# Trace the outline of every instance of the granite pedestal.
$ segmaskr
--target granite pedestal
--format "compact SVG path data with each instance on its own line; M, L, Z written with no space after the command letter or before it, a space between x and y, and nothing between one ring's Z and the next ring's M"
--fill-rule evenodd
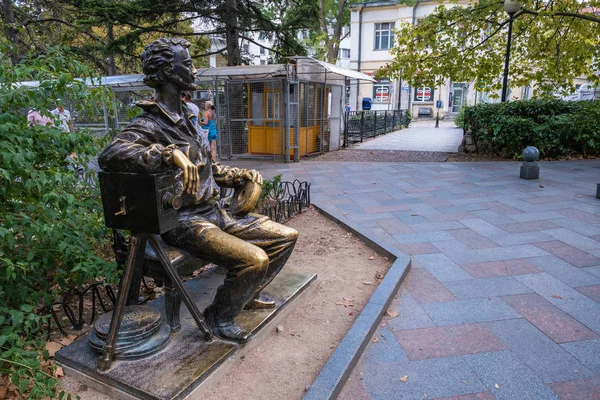
M520 169L520 178L528 180L539 179L539 169L538 162L536 161L524 161Z
M255 335L249 343L240 345L235 343L216 339L209 343L205 342L193 319L185 307L181 308L181 330L172 334L169 344L160 352L147 357L134 360L116 360L108 371L103 372L96 369L96 361L99 355L90 345L87 335L56 353L56 360L63 368L66 374L74 377L86 385L117 399L132 399L136 398L156 400L183 399L214 374L223 363L247 347L256 345L263 335L257 335L263 328L290 307L294 300L312 284L316 278L316 274L299 273L285 268L262 293L276 301L276 308L267 310L243 311L237 318L238 324L250 331ZM201 311L210 304L218 287L222 282L225 276L209 270L184 284ZM160 310L164 317L164 296L148 304Z

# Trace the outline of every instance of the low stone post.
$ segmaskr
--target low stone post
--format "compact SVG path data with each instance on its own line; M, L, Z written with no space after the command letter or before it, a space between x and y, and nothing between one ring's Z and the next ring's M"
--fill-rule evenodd
M522 156L524 161L520 169L520 178L528 180L539 179L539 168L538 164L539 156L539 150L533 146L529 146L523 150Z

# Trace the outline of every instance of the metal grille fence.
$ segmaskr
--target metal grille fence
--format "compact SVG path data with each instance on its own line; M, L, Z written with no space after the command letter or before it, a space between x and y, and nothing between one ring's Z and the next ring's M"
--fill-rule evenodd
M363 142L364 139L373 138L379 135L398 130L408 126L406 114L405 110L393 110L389 111L353 111L346 113L344 133L344 148L356 142Z

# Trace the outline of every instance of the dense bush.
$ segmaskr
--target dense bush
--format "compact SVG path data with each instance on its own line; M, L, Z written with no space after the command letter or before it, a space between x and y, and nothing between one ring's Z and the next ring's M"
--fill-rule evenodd
M530 145L538 148L543 158L560 158L580 155L586 157L600 155L600 101L596 100L571 102L560 100L531 100L492 104L482 104L464 109L464 129L471 132L478 152L494 154L506 157L518 157L524 148Z
M44 57L30 58L15 66L0 62L0 375L8 375L23 397L42 398L55 396L56 381L47 367L43 336L46 317L39 312L69 286L100 278L117 280L115 266L102 258L97 250L106 238L95 174L87 168L89 160L96 155L103 144L102 139L82 130L69 134L53 126L29 126L26 119L26 111L35 108L47 115L57 98L70 99L73 111L84 114L89 107L102 108L102 103L111 104L105 89L88 87L85 82L91 79L89 70L60 50L52 50ZM19 82L38 80L39 85L24 85ZM6 54L5 49L0 48L0 54ZM86 80L77 80L73 77L80 77Z

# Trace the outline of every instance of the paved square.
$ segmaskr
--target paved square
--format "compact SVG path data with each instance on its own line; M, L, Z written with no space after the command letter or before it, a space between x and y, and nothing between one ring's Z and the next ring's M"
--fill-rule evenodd
M600 199L595 198L596 184L600 182L600 160L540 162L540 180L528 181L519 179L519 162L475 163L373 163L321 162L317 160L294 164L267 163L258 161L236 161L231 164L259 169L266 178L282 173L284 180L310 180L312 202L327 208L373 240L393 247L412 257L413 265L390 308L390 313L375 332L378 340L370 342L340 395L341 399L598 399L600 390Z

